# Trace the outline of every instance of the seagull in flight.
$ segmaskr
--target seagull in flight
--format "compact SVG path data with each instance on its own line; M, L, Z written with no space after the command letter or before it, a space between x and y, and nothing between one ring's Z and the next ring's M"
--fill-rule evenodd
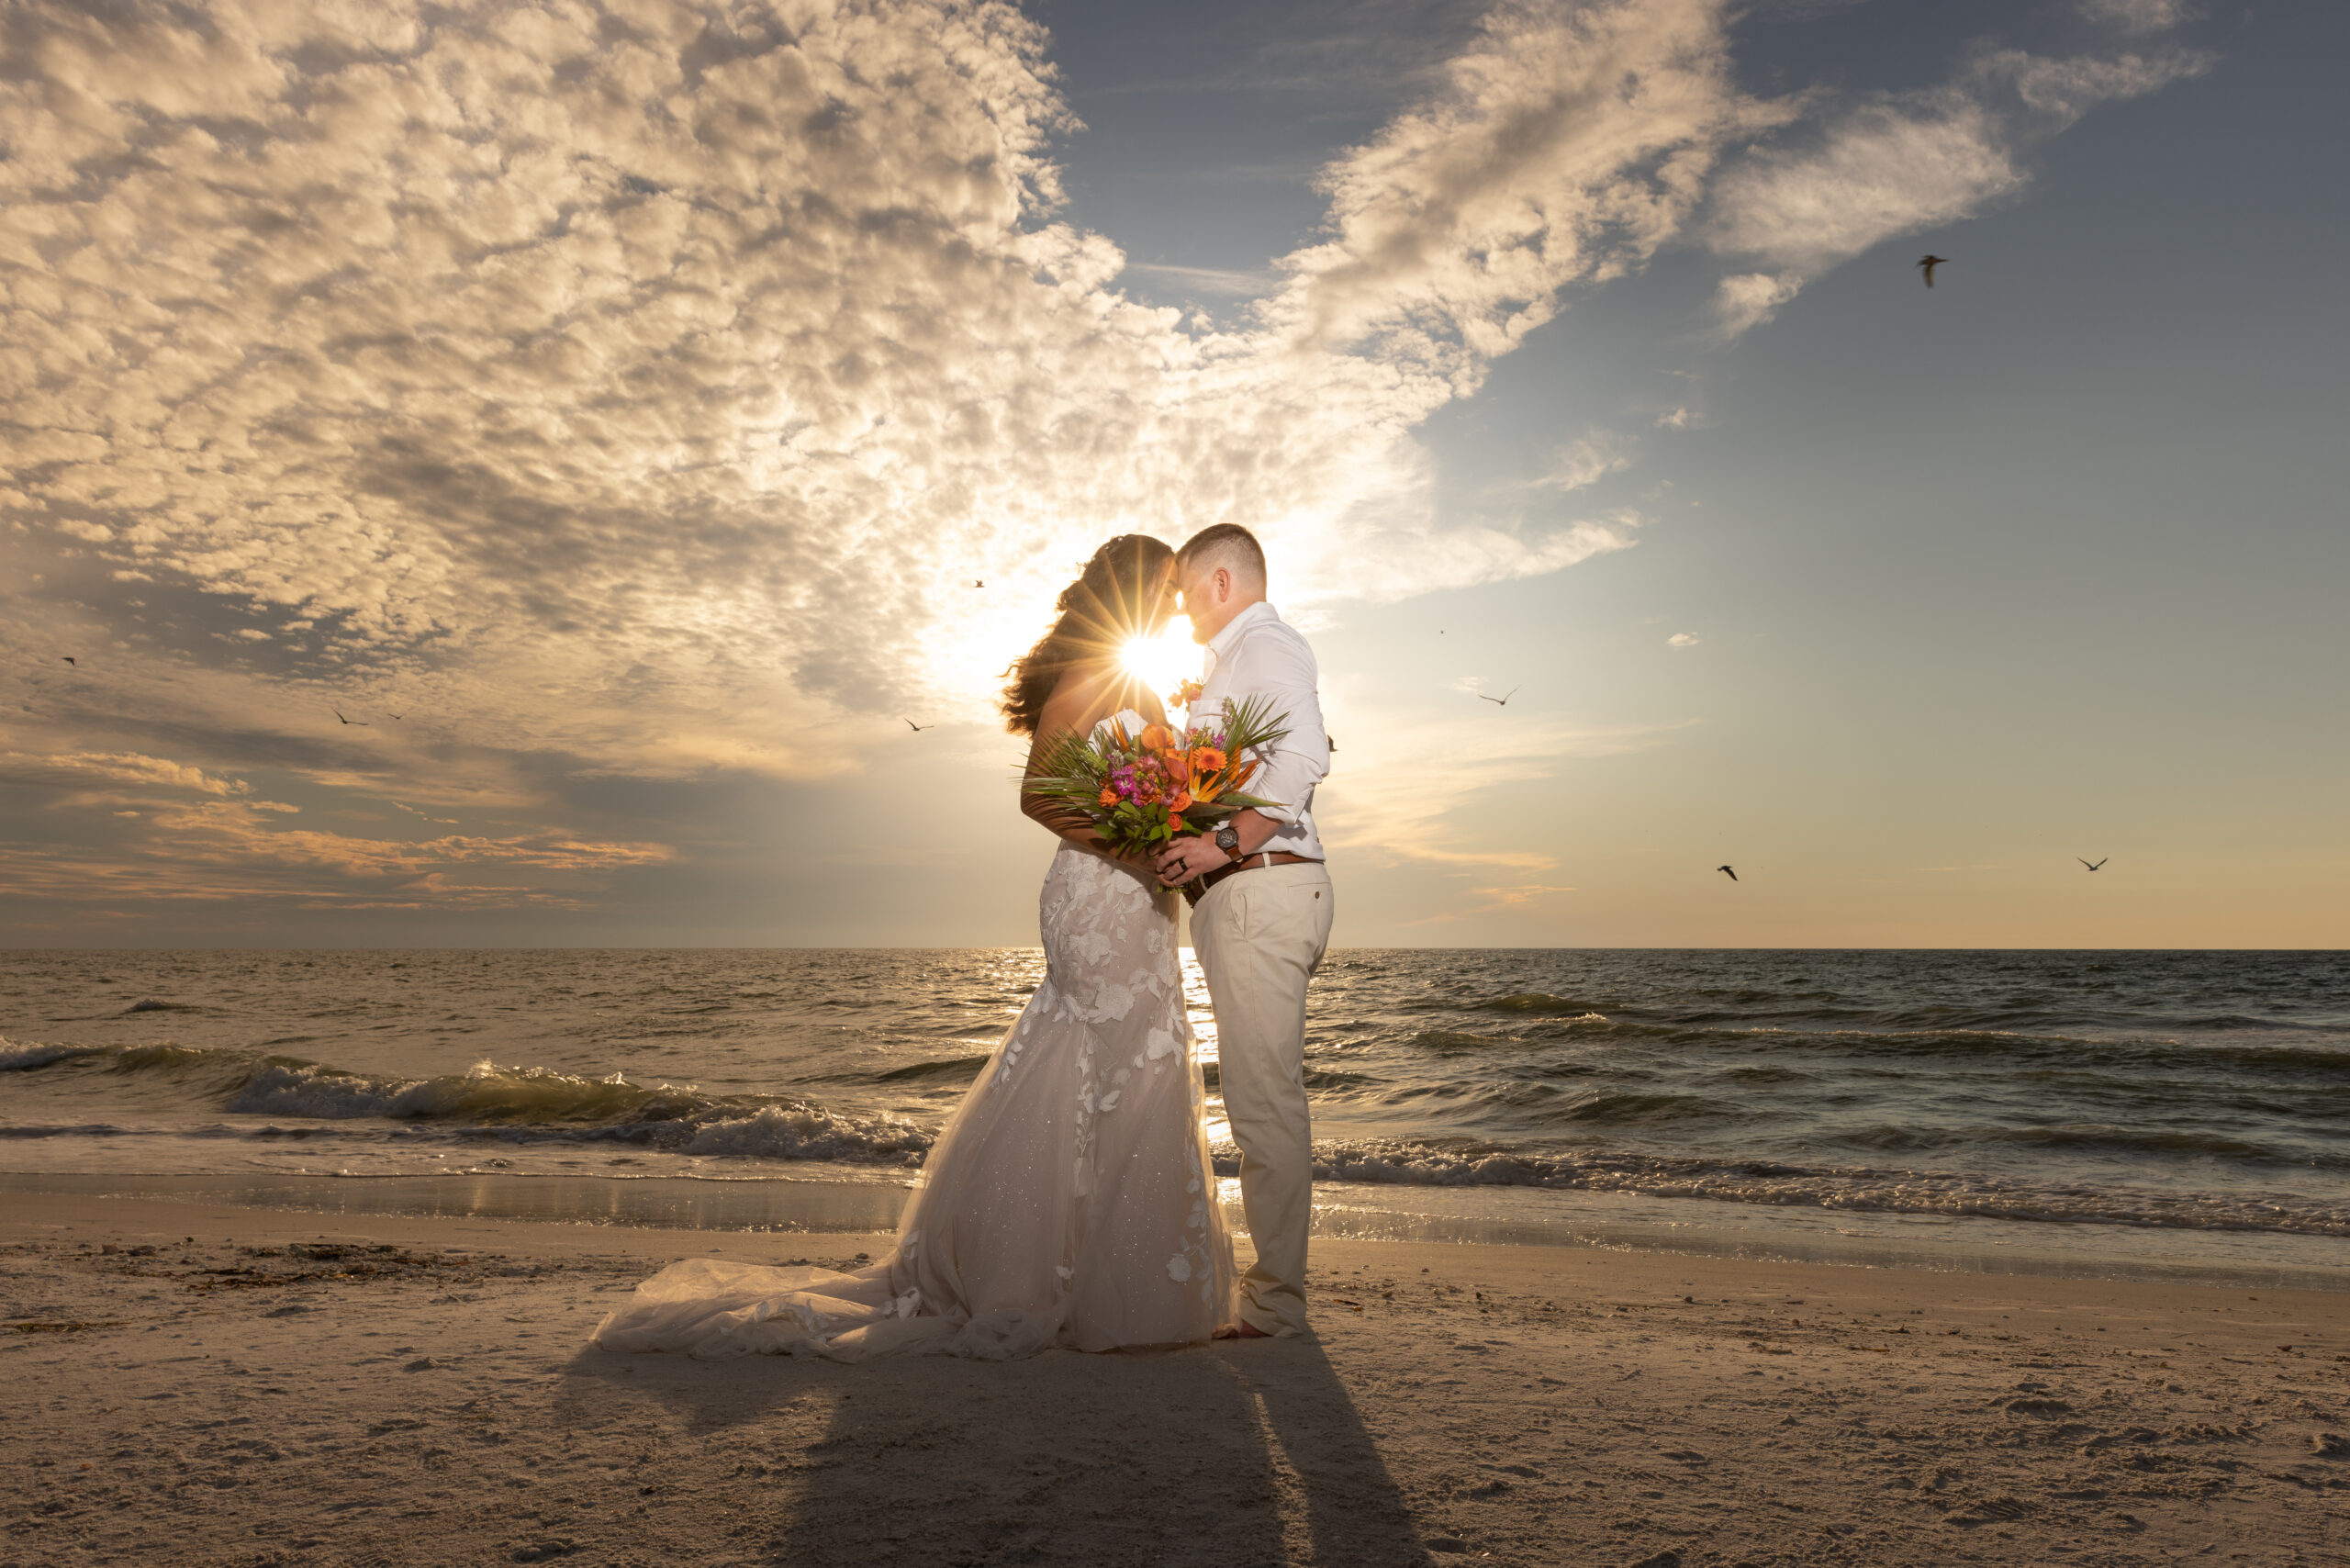
M74 656L63 655L62 661L78 669L78 661Z
M1498 706L1505 706L1507 702L1519 688L1515 686L1511 691L1500 698L1495 698L1481 693L1477 694L1481 700L1492 702Z
M1739 880L1734 869L1729 865L1725 864L1715 868L1728 876L1734 882Z
M339 710L330 710L334 711L336 716L343 725L354 725L358 727L372 727L365 722L352 721L341 714Z
M2091 873L2097 871L2109 859L2109 856L2101 858L2097 862L2093 864L2081 857L2076 857Z
M1934 272L1936 267L1945 263L1950 259L1929 253L1921 258L1917 263L1922 273L1925 286L1930 289L1934 286Z
M978 589L983 589L985 586L983 579L976 579L974 587Z
M927 729L935 728L935 724L926 726L916 724L908 718L905 722L912 732L918 734Z

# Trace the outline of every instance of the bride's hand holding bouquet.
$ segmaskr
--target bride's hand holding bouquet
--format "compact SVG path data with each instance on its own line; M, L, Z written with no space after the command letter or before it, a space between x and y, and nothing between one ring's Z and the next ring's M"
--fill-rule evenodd
M1260 700L1234 701L1214 724L1145 724L1133 731L1113 720L1088 736L1067 731L1046 741L1023 785L1023 794L1091 823L1111 854L1146 863L1178 837L1213 831L1238 811L1281 804L1246 793L1244 788L1260 768L1263 753L1288 734L1286 715L1273 715ZM1199 682L1188 681L1168 697L1168 707L1188 710L1200 692Z

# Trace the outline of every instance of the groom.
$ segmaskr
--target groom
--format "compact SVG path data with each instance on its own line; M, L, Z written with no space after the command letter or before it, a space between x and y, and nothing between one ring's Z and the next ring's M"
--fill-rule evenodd
M1289 729L1248 787L1249 793L1282 804L1238 812L1217 833L1177 839L1161 854L1157 870L1192 902L1192 940L1210 991L1217 1025L1221 1086L1240 1162L1243 1205L1258 1259L1240 1282L1239 1322L1220 1338L1299 1335L1305 1327L1304 1283L1311 1194L1311 1132L1302 1067L1307 985L1326 947L1335 903L1310 808L1314 788L1327 771L1329 749L1318 704L1316 663L1307 643L1266 602L1266 558L1246 528L1218 523L1192 537L1177 554L1175 575L1194 637L1207 648L1203 689L1190 708L1192 722L1215 722L1230 702L1254 696Z

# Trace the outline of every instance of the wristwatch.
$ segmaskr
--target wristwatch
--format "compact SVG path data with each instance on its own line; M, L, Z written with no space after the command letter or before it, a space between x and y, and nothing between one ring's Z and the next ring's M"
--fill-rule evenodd
M1243 858L1238 846L1238 835L1236 828L1228 824L1217 829L1214 835L1214 843L1225 852L1229 859L1236 861Z

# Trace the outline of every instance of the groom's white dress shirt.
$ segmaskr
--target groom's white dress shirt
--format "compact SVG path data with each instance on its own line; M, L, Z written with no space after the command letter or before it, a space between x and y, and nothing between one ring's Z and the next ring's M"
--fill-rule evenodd
M1275 715L1286 714L1289 734L1269 753L1243 792L1282 803L1258 810L1281 824L1261 849L1324 859L1311 809L1314 789L1328 771L1329 745L1318 701L1318 666L1304 636L1281 621L1273 605L1259 600L1237 615L1207 644L1202 693L1190 711L1192 724L1218 722L1227 701L1256 697Z

